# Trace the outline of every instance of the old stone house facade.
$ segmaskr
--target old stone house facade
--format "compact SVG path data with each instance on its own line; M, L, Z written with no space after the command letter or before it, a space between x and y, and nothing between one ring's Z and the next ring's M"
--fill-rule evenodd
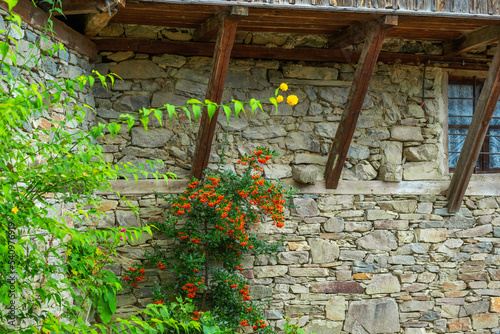
M78 52L93 61L92 66L81 60L65 60L77 70L93 68L102 74L117 73L121 78L110 91L94 88L91 98L99 123L116 119L120 114L165 104L184 105L188 98L204 99L210 91L218 91L222 102L269 98L280 83L286 82L300 100L294 108L283 104L277 114L270 103L263 106L266 112L227 121L224 114L218 116L214 144L209 144L208 168L212 168L221 153L220 143L226 134L229 144L225 151L228 167L237 170L237 159L259 145L271 147L282 155L264 169L266 178L279 179L301 190L293 202L300 207L288 213L285 227L279 229L264 222L254 232L272 241L284 236L286 241L276 257L246 257L243 274L250 280L253 299L271 300L266 315L271 325L282 330L285 316L296 320L310 333L494 333L500 332L500 189L497 185L500 147L497 137L498 64L494 44L498 41L500 16L493 2L411 1L248 1L115 1L104 9L98 0L84 5L67 0L67 24L91 37L98 48L79 47ZM200 157L196 150L200 124L181 117L161 125L153 120L147 133L139 126L103 143L108 161L140 163L147 159L162 159L166 165L157 169L177 174L180 178L166 185L146 178L133 185L118 180L115 187L141 209L139 215L132 214L117 196L105 194L102 208L109 216L97 223L97 228L139 226L159 220L167 209L164 200L154 193L176 193L185 185ZM132 290L124 290L118 299L118 316L130 315L152 301L151 285L169 278L154 269L148 269L148 279ZM240 25L233 31L234 45L222 83L215 83L210 74L218 70L211 54L222 53L215 23L225 22L229 16ZM167 248L173 244L170 240L153 240L146 235L141 242L120 248L115 272L144 259L144 253L154 241ZM477 136L464 144L465 135L477 108L493 117L479 150L473 149ZM329 186L332 154L341 156L345 150L336 187ZM480 154L478 163L468 167L457 159L463 146L469 155ZM459 187L447 192L453 182L467 189L461 196ZM452 182L453 172L471 176ZM454 196L460 207L450 210L450 198ZM54 63L54 76L62 64ZM76 23L85 16L85 27Z

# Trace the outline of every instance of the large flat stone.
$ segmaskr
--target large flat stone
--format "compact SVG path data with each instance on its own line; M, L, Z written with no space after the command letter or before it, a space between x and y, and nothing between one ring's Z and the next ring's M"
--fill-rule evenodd
M359 301L354 301L350 303L344 326L344 330L353 333L367 333L371 334L382 333L392 333L400 331L400 327L398 307L395 301L390 298L382 298L380 299L365 300Z
M313 320L307 325L306 325L304 329L306 333L325 334L338 334L340 333L342 328L342 324L341 322L337 322L326 320Z
M319 213L318 205L314 199L308 198L293 198L293 203L296 208L295 207L296 212L299 216L306 217L317 216Z
M398 248L397 242L394 236L391 232L384 230L376 230L358 239L356 242L357 245L365 249L374 250L386 250L384 251L394 250Z
M342 281L326 281L324 282L316 282L311 284L311 292L322 293L329 293L334 294L338 293L353 294L360 294L364 292L363 288L360 284L356 282Z
M369 285L367 286L366 291L367 294L374 294L393 293L401 291L401 287L399 281L397 277L390 274L376 274L378 275L373 275L372 279Z
M285 275L288 271L288 267L284 265L276 265L274 266L258 266L254 268L254 273L257 278L274 277L281 276Z
M282 126L278 126L272 125L274 126L254 127L250 127L244 130L242 134L244 138L249 139L269 139L286 136L287 132Z
M143 147L148 147L152 148L157 147L164 147L165 145L174 135L172 131L165 129L150 129L147 131L142 127L137 127L132 129L132 145Z
M129 60L123 61L116 65L110 67L110 71L118 75L123 79L150 79L154 78L167 77L167 73L155 63L149 60L137 60Z
M311 248L312 263L330 263L335 261L339 256L339 247L336 243L326 240L318 238L309 238L308 242Z

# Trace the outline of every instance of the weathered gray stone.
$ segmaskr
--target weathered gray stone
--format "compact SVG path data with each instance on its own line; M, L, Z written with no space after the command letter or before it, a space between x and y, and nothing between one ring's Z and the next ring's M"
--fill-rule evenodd
M477 201L477 205L479 209L495 209L499 208L498 203L494 197L487 197Z
M410 312L421 311L423 312L432 310L434 306L434 302L430 301L405 301L400 304L400 310L403 312Z
M304 268L290 267L289 270L289 274L290 276L299 277L324 277L329 276L329 274L328 269L324 268Z
M292 168L288 165L281 165L273 164L271 165L264 165L264 174L265 178L270 179L280 179L287 178L292 176Z
M356 177L360 180L371 180L376 178L377 176L377 172L369 162L365 160L361 160L355 167L354 170Z
M344 229L344 221L342 218L332 217L327 220L323 226L326 232L335 233L342 232Z
M366 289L366 294L373 294L392 293L401 291L401 287L397 277L390 274L375 274L372 278Z
M283 137L287 135L287 131L281 126L272 125L274 126L254 127L250 127L244 130L242 134L244 138L249 139L270 139L272 138Z
M314 129L314 133L319 136L326 138L334 139L337 131L338 125L338 123L334 123L331 122L327 123L321 123L315 124Z
M260 285L253 285L249 287L250 295L253 299L260 299L272 297L272 288L268 286Z
M454 229L452 228L461 229L467 229L472 227L475 223L475 219L473 218L467 217L462 214L458 213L457 214L450 217L445 217L444 220L444 226L445 228Z
M434 162L408 162L403 165L403 176L404 180L434 180L441 179L442 176L437 164Z
M416 235L418 240L422 242L427 242L434 243L441 242L446 240L447 230L443 228L431 228L427 229L416 229L415 232Z
M283 66L283 72L285 77L303 79L331 80L336 80L338 76L338 70L334 68L328 67L318 67L295 65L291 65L289 66Z
M432 161L437 158L438 153L438 149L436 145L432 144L424 144L419 146L409 147L404 150L404 157L406 157L407 161L417 162L424 161Z
M281 264L300 264L307 263L309 259L309 252L305 251L293 251L289 252L280 252L278 255L278 263Z
M130 51L125 51L123 52L116 52L112 54L107 56L108 59L112 61L118 62L126 60L134 57L134 52Z
M371 334L382 333L388 333L399 332L400 327L398 307L394 299L388 298L377 299L358 301L354 301L350 303L343 329L351 333L367 333Z
M335 106L341 107L346 103L349 89L346 87L327 87L329 88L325 88L319 89L319 97L324 100L331 103Z
M397 249L397 242L394 236L391 232L384 230L376 230L356 240L356 244L361 247L365 249L372 250L384 250L388 251Z
M340 259L344 261L363 261L366 256L367 252L363 251L355 250L341 250L340 253Z
M423 118L425 115L424 111L421 106L413 103L412 103L408 105L407 112L407 117L419 118Z
M400 126L395 126L391 128L391 137L393 140L404 141L415 141L419 142L425 140L422 136L421 129L420 127Z
M149 108L150 102L149 97L139 95L135 96L126 95L128 96L123 96L116 100L113 105L114 110L118 112L137 111L141 110L143 108Z
M169 54L164 54L161 56L154 56L152 59L153 62L157 64L162 68L169 67L181 68L186 62L186 58L182 56Z
M380 179L387 182L401 182L403 178L403 169L401 165L387 164L385 164L380 167L379 171Z
M293 151L298 150L305 150L315 152L320 152L320 146L319 142L312 137L309 133L297 132L293 132L288 134L286 141L286 148Z
M297 214L303 217L317 216L319 213L318 206L315 200L310 198L294 198L293 201Z
M345 320L346 305L346 301L344 296L335 296L330 299L325 306L326 316L327 319L337 321L341 321Z
M318 169L316 166L312 165L296 165L292 166L292 177L295 181L306 184L315 184L318 176Z
M258 266L254 268L254 273L257 278L274 277L281 276L285 275L288 271L288 267L284 265L276 265L274 266Z
M379 205L381 209L386 210L405 213L411 213L415 212L417 205L417 201L415 200L400 200L396 201L388 201L380 202Z
M322 156L315 154L303 153L299 153L296 155L295 162L297 164L310 164L325 165L327 161L328 157L326 156Z
M493 328L498 327L499 322L499 318L498 313L489 313L485 314L475 314L471 315L472 321L472 326L474 329L478 329Z
M493 225L489 224L487 225L483 225L479 226L469 229L460 231L455 233L456 237L461 238L476 237L485 235L492 232L493 230L492 226Z
M485 313L489 312L490 304L489 300L481 300L476 302L470 303L466 303L460 307L459 316L460 317L464 317L469 316L475 314Z
M175 105L177 106L182 105L186 105L186 101L187 101L186 97L172 93L168 92L158 91L153 94L152 98L151 105L154 108L158 108L163 107L167 104Z
M232 117L228 120L225 114L221 113L218 118L217 120L224 130L226 130L226 129L231 132L238 131L242 131L248 128L249 124L248 120L244 118L240 117L236 119Z
M308 242L311 248L312 263L330 263L335 261L339 256L339 248L337 244L323 239L315 238L309 238Z
M167 73L161 68L153 62L149 60L137 60L129 60L123 61L116 65L110 67L110 71L118 75L123 79L149 79L156 78L167 77Z
M342 322L337 322L326 320L313 320L308 324L306 325L304 329L306 333L325 334L338 334L341 332L342 328Z
M134 213L131 211L117 210L116 213L116 218L117 222L120 227L140 227L141 225L141 221L138 215Z
M170 139L175 135L172 131L165 129L149 129L146 133L146 130L142 127L136 127L132 129L132 145L143 147L164 147L166 143L170 141Z

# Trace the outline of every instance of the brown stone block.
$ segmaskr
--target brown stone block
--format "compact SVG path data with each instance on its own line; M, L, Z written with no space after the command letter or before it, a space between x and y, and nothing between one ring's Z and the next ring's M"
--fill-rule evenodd
M483 272L474 272L472 273L464 273L460 275L460 280L467 281L486 281L488 277L487 273Z
M363 288L359 283L355 282L335 281L327 281L325 282L319 282L311 284L311 292L324 293L342 293L357 294L365 292Z
M499 316L497 313L488 313L484 314L475 314L471 315L472 319L472 324L474 329L494 328L498 326Z
M373 274L371 273L357 273L352 275L354 279L365 280L370 280L372 278Z
M490 311L493 312L500 313L500 297L494 297L490 298Z
M467 317L463 318L453 319L448 322L448 325L450 332L463 332L468 331L472 329L471 322L470 318Z

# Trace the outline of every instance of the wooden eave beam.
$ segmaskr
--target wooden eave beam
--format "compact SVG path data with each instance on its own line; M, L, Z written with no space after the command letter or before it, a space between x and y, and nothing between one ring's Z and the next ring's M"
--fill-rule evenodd
M97 50L95 44L89 39L55 18L52 18L53 26L54 38L64 44L67 48L75 51L82 55L89 57L91 62L97 60ZM13 11L20 16L25 23L40 31L46 26L48 18L48 14L43 10L34 6L30 0L19 0ZM0 0L0 7L4 10L8 11L8 7L6 3Z
M375 21L367 30L366 35L362 50L350 89L345 107L332 145L329 154L325 170L326 189L336 189L338 185L347 155L361 109L365 99L371 77L379 55L388 27Z
M500 41L500 26L488 26L470 33L464 37L444 43L443 48L443 55L448 56L455 56L460 54L465 53L478 48L484 46Z
M235 20L240 20L244 16L248 16L248 7L234 6L228 11L221 12L211 17L199 26L194 32L193 36L193 40L199 42L207 42L213 40L217 36L217 32L221 21L226 17L230 17Z
M212 102L220 104L221 102L224 85L229 63L230 56L234 41L237 28L237 20L228 16L222 17L219 26L213 58L212 66L207 89L206 98ZM202 114L192 165L191 174L198 179L202 178L203 172L207 167L216 126L218 114L217 109L210 121L206 108L205 107Z
M185 42L114 37L97 37L92 39L96 44L99 51L132 51L140 53L157 54L162 54L166 53L187 56L213 56L215 43ZM357 62L360 56L360 52L354 52L347 54L337 49L299 48L290 49L278 47L271 48L266 46L237 44L232 47L231 58L246 58L307 61L326 62ZM387 64L398 63L415 65L425 63L429 66L439 66L450 69L487 70L490 59L479 58L450 57L431 55L380 52L378 60Z
M363 42L366 38L370 30L374 23L376 23L385 28L390 28L398 25L398 16L391 15L387 15L380 19L375 21L360 22L357 24L351 25L342 30L334 35L330 36L328 44L329 48L340 48L342 49L357 43Z
M124 8L126 4L124 0L115 0L109 3L103 3L98 5L98 9L102 10L102 12L98 13L89 14L85 15L85 22L84 33L86 36L93 37L97 35L109 22L113 16L117 13L119 8Z
M460 154L458 162L447 192L448 202L448 212L456 212L460 210L463 198L478 158L489 126L500 95L500 47L497 48L474 112L470 126L467 132L466 138Z

